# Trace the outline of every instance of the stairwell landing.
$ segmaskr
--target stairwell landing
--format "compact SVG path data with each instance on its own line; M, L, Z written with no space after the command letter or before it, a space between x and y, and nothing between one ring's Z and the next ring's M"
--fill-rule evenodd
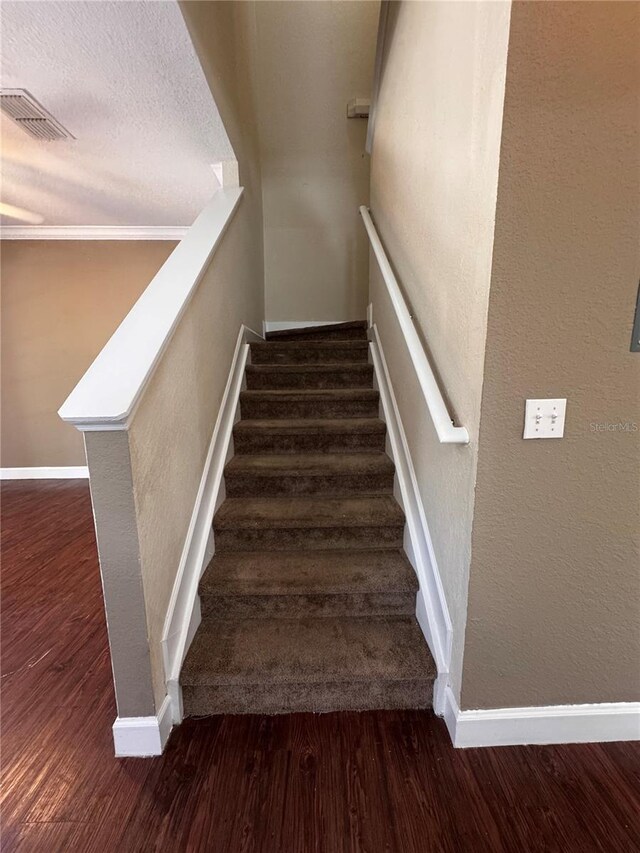
M241 419L234 425L234 455L225 468L226 498L213 519L216 552L200 581L202 621L184 663L180 679L186 717L227 713L283 713L430 707L436 669L414 615L417 586L416 576L402 549L405 515L393 496L394 464L385 452L386 426L378 417L379 395L374 388L365 323L355 322L267 334L267 342L251 344L251 363L246 368L246 390L240 394Z

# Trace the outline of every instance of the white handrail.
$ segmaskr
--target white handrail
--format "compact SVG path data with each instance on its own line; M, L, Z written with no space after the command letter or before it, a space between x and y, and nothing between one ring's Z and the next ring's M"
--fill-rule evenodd
M155 276L76 386L59 411L59 417L82 430L109 430L126 429L141 395L191 298L239 203L243 188L219 189Z
M454 426L452 420L430 364L425 353L406 304L367 207L361 205L359 210L397 317L400 326L405 338L416 373L440 443L469 444L469 435L466 428Z

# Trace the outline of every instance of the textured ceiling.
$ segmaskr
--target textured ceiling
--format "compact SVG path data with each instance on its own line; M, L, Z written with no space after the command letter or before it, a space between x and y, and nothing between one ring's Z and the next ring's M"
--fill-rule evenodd
M174 0L137 0L133 2L106 2L102 0L23 2L1 2L1 71L3 88L27 88L77 139L50 143L34 140L3 115L0 120L2 201L44 216L43 225L91 225L170 226L191 224L218 186L210 164L235 157L188 34L178 6ZM4 217L3 224L22 224Z

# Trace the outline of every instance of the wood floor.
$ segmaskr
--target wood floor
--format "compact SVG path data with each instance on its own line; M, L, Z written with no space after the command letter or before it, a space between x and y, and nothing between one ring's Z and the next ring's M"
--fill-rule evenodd
M453 750L442 722L427 712L378 712L270 717L220 717L187 722L174 733L162 758L115 760L112 751L111 726L115 712L90 503L86 484L70 481L51 483L7 483L2 490L2 850L44 852L211 851L215 853L352 853L418 853L508 851L607 851L623 853L640 850L640 744L622 744Z

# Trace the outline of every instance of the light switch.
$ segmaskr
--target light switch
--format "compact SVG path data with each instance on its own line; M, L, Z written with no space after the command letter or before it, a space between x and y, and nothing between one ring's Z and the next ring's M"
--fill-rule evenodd
M532 399L526 401L523 439L548 438L563 438L566 408L567 399Z

